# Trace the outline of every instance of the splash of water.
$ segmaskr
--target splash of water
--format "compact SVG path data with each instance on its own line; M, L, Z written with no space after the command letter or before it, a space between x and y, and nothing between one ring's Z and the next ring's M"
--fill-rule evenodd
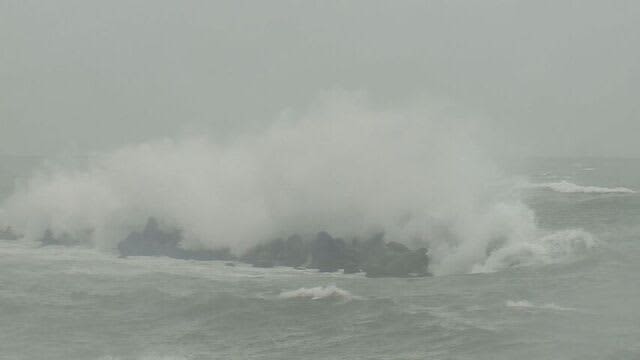
M330 285L325 287L321 286L309 288L304 287L294 290L281 292L278 297L281 299L309 299L313 300L326 299L338 299L346 301L349 301L355 298L350 292L337 287L334 285Z
M575 193L598 194L613 194L617 193L624 194L632 194L637 192L633 190L623 187L612 187L586 186L578 185L564 180L559 182L555 182L532 184L528 184L524 187L536 189L544 189L562 193Z
M348 94L333 94L320 102L312 112L298 118L282 118L263 132L236 137L224 143L213 142L204 137L179 140L162 140L128 146L92 158L86 169L60 169L41 171L5 201L0 208L0 225L11 225L29 241L36 241L48 230L63 241L88 243L100 248L113 249L130 231L139 230L150 216L159 219L164 227L182 229L182 246L194 250L227 247L239 252L263 240L295 233L310 234L325 231L344 238L363 237L384 230L387 239L411 245L429 245L433 273L440 274L476 271L494 271L509 266L528 263L527 257L548 257L544 237L549 235L537 227L534 214L513 192L501 173L471 140L468 123L451 121L442 115L414 109L384 110L371 109L361 97ZM568 237L567 244L576 244L575 237L586 237L580 233Z

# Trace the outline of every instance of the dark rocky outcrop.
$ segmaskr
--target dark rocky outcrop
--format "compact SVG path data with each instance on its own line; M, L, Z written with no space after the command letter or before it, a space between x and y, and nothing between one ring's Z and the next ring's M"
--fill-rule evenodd
M57 233L49 228L44 231L42 236L37 241L41 243L41 246L67 246L80 245L87 239L91 237L92 231L90 230L86 230L73 235L67 232L59 232Z
M122 256L165 256L178 259L205 260L232 260L235 258L228 248L224 248L215 250L191 250L180 248L181 235L180 231L176 230L169 232L161 230L157 221L153 218L149 218L148 222L142 232L133 232L124 240L118 244L118 250Z
M0 240L17 240L21 237L15 233L11 226L7 226L4 230L0 230Z
M367 277L409 277L430 275L428 271L429 259L426 247L412 250L399 242L385 242L383 233L377 234L366 240L354 239L350 241L332 237L329 233L322 231L312 238L305 239L298 235L294 235L285 239L279 238L251 247L239 259L228 248L195 250L185 249L180 246L182 235L180 230L163 230L156 219L149 218L143 230L138 232L133 232L116 246L121 257L134 256L164 256L177 259L239 261L258 267L286 266L298 269L316 269L321 272L335 272L341 270L346 274L364 272ZM79 241L66 233L56 234L48 228L39 240L43 246L52 245L70 245ZM20 238L10 226L0 231L0 240L16 240ZM235 262L226 262L225 266L235 266ZM89 231L85 236L77 236L81 239L91 236Z
M422 248L412 251L402 244L391 242L384 245L384 248L376 249L366 260L363 265L363 269L368 277L397 277L420 276L428 275L428 261L427 250Z
M264 267L283 266L298 267L302 266L307 262L308 256L308 245L304 243L301 237L297 235L294 235L285 240L279 238L266 243L257 245L249 249L241 258L241 260L257 267Z
M312 240L306 243L298 236L291 237L286 241L279 239L255 246L247 251L241 260L258 267L288 266L297 267L306 264L308 268L317 269L322 272L334 272L342 269L345 274L355 273L364 271L368 277L397 277L424 276L428 275L428 257L426 248L411 250L404 245L396 242L384 243L384 234L378 234L363 242L355 239L348 243L339 238L334 238L326 232L321 232Z
M47 229L44 233L42 239L41 237L39 241L41 242L42 246L72 244L76 242L67 234L54 235L53 230Z
M311 243L310 249L311 261L310 268L317 269L322 272L334 272L340 269L344 268L346 248L345 242L341 239L331 237L327 232L320 232Z
M316 269L321 272L335 272L341 270L346 274L364 272L369 277L404 277L429 275L428 270L429 259L425 247L413 251L401 243L384 241L384 234L380 233L364 241L356 239L347 242L340 238L335 238L326 232L321 232L308 241L296 234L286 239L279 238L251 247L237 260L259 267L285 266L300 269L307 268ZM133 232L117 246L122 256L164 256L180 259L207 260L232 260L236 259L229 249L193 251L180 247L181 235L180 231L163 231L155 219L150 218L142 232ZM56 241L49 231L42 242L52 242ZM235 263L226 263L228 267Z

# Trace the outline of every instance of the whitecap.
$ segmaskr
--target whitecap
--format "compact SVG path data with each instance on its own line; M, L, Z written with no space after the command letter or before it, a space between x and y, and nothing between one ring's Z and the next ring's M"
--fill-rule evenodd
M506 300L506 306L512 308L535 309L551 310L562 311L576 311L577 309L569 307L565 307L559 306L554 303L548 303L540 305L533 304L529 301L525 300L516 300L518 301L510 300Z
M584 255L598 245L598 241L592 234L581 229L568 229L547 234L533 240L509 243L497 250L490 253L483 263L477 264L471 270L472 273L488 273L498 271L505 268L523 266L551 264L574 260Z
M527 184L523 187L533 189L543 189L561 193L578 193L601 194L624 193L634 193L637 191L624 187L615 187L585 186L572 183L565 180L557 182L539 183Z
M139 360L185 360L189 359L189 358L182 356L159 355L158 355L146 355L136 358ZM112 356L105 356L97 359L98 360L121 360L124 358Z
M278 297L281 299L309 299L313 300L326 299L338 299L348 301L357 298L348 291L340 288L334 285L330 285L325 287L321 286L309 288L304 287L294 290L281 292Z

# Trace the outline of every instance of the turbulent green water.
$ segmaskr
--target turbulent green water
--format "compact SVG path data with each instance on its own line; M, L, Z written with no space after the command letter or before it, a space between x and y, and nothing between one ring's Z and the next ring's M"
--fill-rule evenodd
M0 358L13 359L632 359L640 358L640 194L621 191L613 192L569 188L564 182L610 188L640 189L640 160L546 160L542 159L514 169L537 183L554 183L554 189L537 188L526 191L526 202L535 210L540 226L549 229L582 228L596 236L599 245L584 254L560 263L513 268L493 273L440 276L416 279L370 279L360 275L322 274L285 268L257 269L242 265L230 267L221 262L196 262L159 258L138 258L120 259L110 254L82 247L35 247L15 241L0 241Z

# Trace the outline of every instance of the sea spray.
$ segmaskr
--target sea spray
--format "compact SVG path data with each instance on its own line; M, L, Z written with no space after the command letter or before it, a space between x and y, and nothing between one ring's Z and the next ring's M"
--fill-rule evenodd
M158 219L160 228L181 230L180 246L188 250L230 248L237 254L262 241L297 234L307 235L325 231L346 239L384 232L389 240L429 249L432 271L437 274L470 272L479 267L492 270L519 264L512 256L495 256L514 249L527 249L549 234L537 227L534 214L513 192L501 173L468 136L468 123L450 120L444 115L417 109L372 109L361 96L339 93L325 97L306 116L279 120L262 132L229 139L225 143L213 142L205 137L176 140L166 139L128 146L90 158L86 169L47 169L37 173L1 205L0 226L12 226L28 241L39 241L48 230L52 237L69 243L86 242L111 251L133 231L140 231L150 216Z
M523 188L538 189L543 189L563 193L574 193L597 194L633 194L637 191L624 187L612 187L590 186L579 185L563 180L564 181L556 182L525 184Z
M557 305L554 303L548 303L540 305L534 304L527 300L520 300L516 301L512 300L507 300L505 304L507 307L519 309L539 309L544 310L567 311L576 311L577 309L569 307L564 307Z

